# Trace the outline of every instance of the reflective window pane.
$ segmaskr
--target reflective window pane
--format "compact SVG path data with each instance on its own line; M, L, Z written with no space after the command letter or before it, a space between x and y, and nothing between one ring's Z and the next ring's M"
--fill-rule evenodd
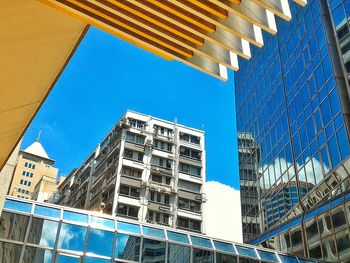
M265 251L258 250L258 254L259 253L261 259L263 260L267 260L275 262L278 262L278 260L275 253L273 253Z
M87 252L93 254L105 256L110 257L112 256L112 251L114 235L114 232L107 231L95 229L90 229L89 235L88 242Z
M108 260L99 258L91 257L86 257L84 262L87 263L109 263L112 261Z
M28 242L30 243L44 245L42 246L54 247L57 233L58 226L58 222L47 220L37 218L33 218L32 221L28 238Z
M140 237L132 236L127 235L118 233L120 234L117 234L117 239L115 251L115 257L121 259L129 260L133 261L137 261L139 260L140 246Z
M8 243L2 242L0 242L0 262L13 263L17 263L19 262L22 246Z
M186 234L178 233L170 231L167 231L168 239L174 241L185 243L189 243L189 240L187 235Z
M86 223L88 222L88 216L86 214L82 214L68 211L64 211L63 215L63 219L77 222Z
M78 226L65 223L62 223L59 236L58 244L58 248L76 251L83 251L84 249L84 244L86 233L86 227Z
M50 217L56 218L60 218L60 216L61 210L53 208L46 207L44 206L36 205L34 210L34 214L39 215Z
M238 262L237 260L237 256L221 254L222 253L216 253L216 262L225 263L234 263Z
M257 258L257 256L255 250L251 248L245 247L240 246L236 245L236 248L239 255L247 256L250 257Z
M52 259L53 252L51 250L47 250L39 248L32 247L26 246L23 257L22 262L23 263L51 263Z
M93 216L91 216L90 219L90 223L92 226L96 226L97 227L101 226L109 228L113 228L114 230L114 220L107 219Z
M191 236L192 244L196 246L199 246L208 248L212 248L212 244L210 240L208 239L198 237L194 236Z
M131 233L140 234L140 227L139 225L127 223L118 221L117 224L117 228L118 232L119 230Z
M279 256L282 261L282 262L289 263L298 263L298 260L295 258L290 256L280 255Z
M190 262L190 247L172 244L170 242L168 245L168 257L167 262L170 263L179 263Z
M214 245L217 251L218 250L225 252L232 253L236 254L235 253L235 251L233 245L231 244L218 241L215 241L214 239Z
M166 243L161 241L148 239L144 239L143 241L142 258L142 263L144 263L165 262Z
M74 257L60 254L59 253L56 257L55 263L80 263L79 257Z
M28 216L21 215L9 213L7 212L3 212L1 216L0 225L0 237L3 238L7 239L20 241L24 241L25 236L29 220Z
M165 238L165 234L163 229L158 229L150 227L147 227L143 226L143 234L147 236L150 236L159 238L163 238L163 239Z
M194 248L193 251L193 263L210 263L214 262L214 253L210 251L199 249Z
M32 204L30 204L22 202L11 200L5 200L4 208L11 210L23 212L30 213L32 208Z

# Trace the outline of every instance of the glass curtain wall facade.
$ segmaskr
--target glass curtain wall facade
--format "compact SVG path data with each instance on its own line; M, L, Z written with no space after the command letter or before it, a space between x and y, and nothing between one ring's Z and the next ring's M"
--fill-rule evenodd
M174 263L232 263L237 262L252 263L267 262L315 263L319 261L293 256L267 249L258 248L250 245L237 244L227 241L213 239L206 236L164 227L154 227L149 224L139 224L136 220L132 221L97 213L30 201L8 198L5 202L4 210L1 216L0 241L0 262L13 263L109 263L113 262Z
M279 33L274 37L264 36L265 46L261 50L253 49L250 62L240 61L242 68L235 75L238 141L244 139L244 134L250 134L259 148L259 157L255 161L254 149L251 149L252 155L240 159L240 168L254 161L259 168L258 175L253 186L250 179L246 180L240 172L241 183L244 187L241 192L242 198L249 198L257 202L245 206L243 216L243 231L249 234L251 243L259 244L260 237L272 231L284 222L291 222L297 218L301 220L297 224L305 225L302 215L310 210L348 191L350 174L349 157L350 153L348 129L349 123L349 91L346 70L346 44L345 35L349 36L347 13L349 13L349 0L341 1L310 0L304 8L291 4L291 9L293 18L289 24L278 19ZM288 244L296 242L292 252L301 255L315 255L309 250L305 231L303 230L282 240L275 240L266 245L288 251ZM330 228L329 234L333 238L335 247L340 246L336 240L336 228ZM339 39L338 23L343 25L345 20L346 28ZM260 233L251 233L252 225L260 227ZM327 259L327 249L317 257ZM337 251L333 260L342 260L340 255ZM295 227L289 224L289 231ZM257 199L254 195L257 188Z

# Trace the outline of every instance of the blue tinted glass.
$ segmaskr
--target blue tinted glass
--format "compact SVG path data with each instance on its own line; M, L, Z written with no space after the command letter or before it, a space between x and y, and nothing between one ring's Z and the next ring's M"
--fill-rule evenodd
M298 263L298 260L294 257L282 255L279 255L280 258L283 263Z
M298 258L299 262L302 263L315 263L315 261L302 259Z
M51 217L56 218L60 218L60 210L58 209L46 207L38 205L36 205L34 210L34 214L39 215Z
M165 235L164 230L160 229L159 229L148 227L143 226L143 234L147 236L157 237L158 238L165 238Z
M294 219L290 224L290 228L297 225L301 223L301 217Z
M32 221L28 238L28 243L39 244L44 246L53 247L55 246L56 239L58 227L59 223L55 221L40 219L42 218L33 218Z
M189 243L189 240L187 235L185 234L178 233L170 231L167 231L168 239L174 241L185 243Z
M58 244L58 248L76 251L83 251L86 233L86 227L79 226L75 225L71 225L66 223L62 223L59 236Z
M247 256L250 257L257 258L257 256L255 250L251 248L245 247L243 247L236 245L236 248L239 255Z
M30 213L32 208L32 204L30 204L18 201L10 200L5 200L4 208L11 210L23 212Z
M198 237L194 236L191 236L192 244L196 246L199 246L208 248L212 248L212 244L210 240L208 239Z
M209 263L214 262L214 253L211 251L204 250L196 248L193 248L193 261L191 262L202 263Z
M99 258L90 257L86 257L84 262L87 263L110 263L110 260L103 259Z
M329 210L329 208L330 204L325 204L327 205L324 205L318 208L318 214L319 214L328 210Z
M126 260L137 261L139 260L140 246L140 237L126 235L124 234L117 234L117 239L115 251L115 258L124 259Z
M100 255L110 257L112 256L112 249L114 237L114 232L107 231L95 229L90 229L88 241L88 245L87 252L90 254Z
M338 198L332 201L331 203L331 207L333 207L343 202L344 197L339 197L341 198Z
M138 234L140 234L140 226L138 225L122 222L118 221L117 224L117 229L122 231Z
M53 252L50 250L46 250L44 249L27 246L26 245L24 252L23 261L21 262L30 263L38 262L43 263L51 263L52 261L52 256ZM15 262L10 260L5 262ZM28 261L25 260L27 259Z
M55 262L58 263L79 263L79 258L66 256L67 255L59 255L61 254L57 255L56 260Z
M185 263L190 262L190 254L191 248L188 246L179 245L170 243L168 245L168 250L167 263Z
M225 252L234 253L235 253L235 251L233 245L228 243L225 243L217 241L214 240L214 245L217 251L218 250Z
M276 256L276 254L270 252L258 250L258 252L260 256L261 259L264 260L268 260L276 262L278 262L278 260Z
M68 211L64 211L63 215L63 219L77 222L86 223L88 222L88 216L86 214L82 214Z
M114 230L114 220L108 219L92 216L90 218L90 222L92 226L101 226L109 228L113 228Z
M161 241L149 239L144 238L143 241L142 258L142 262L146 263L157 262L165 262L166 247L166 243Z

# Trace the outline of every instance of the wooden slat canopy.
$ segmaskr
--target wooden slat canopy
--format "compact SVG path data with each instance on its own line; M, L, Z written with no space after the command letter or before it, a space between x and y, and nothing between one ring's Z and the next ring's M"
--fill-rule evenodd
M292 19L288 0L39 0L42 2L123 39L169 60L178 60L218 78L227 80L227 68L239 70L237 55L249 60L251 56L250 45L263 46L262 30L272 34L277 32L275 16L288 20ZM307 0L294 0L296 4L305 5Z

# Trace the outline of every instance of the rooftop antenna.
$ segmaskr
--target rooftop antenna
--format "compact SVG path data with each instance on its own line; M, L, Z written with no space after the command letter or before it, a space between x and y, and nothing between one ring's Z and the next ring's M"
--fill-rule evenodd
M40 142L41 133L41 129L38 134L38 136L36 140L36 141Z

